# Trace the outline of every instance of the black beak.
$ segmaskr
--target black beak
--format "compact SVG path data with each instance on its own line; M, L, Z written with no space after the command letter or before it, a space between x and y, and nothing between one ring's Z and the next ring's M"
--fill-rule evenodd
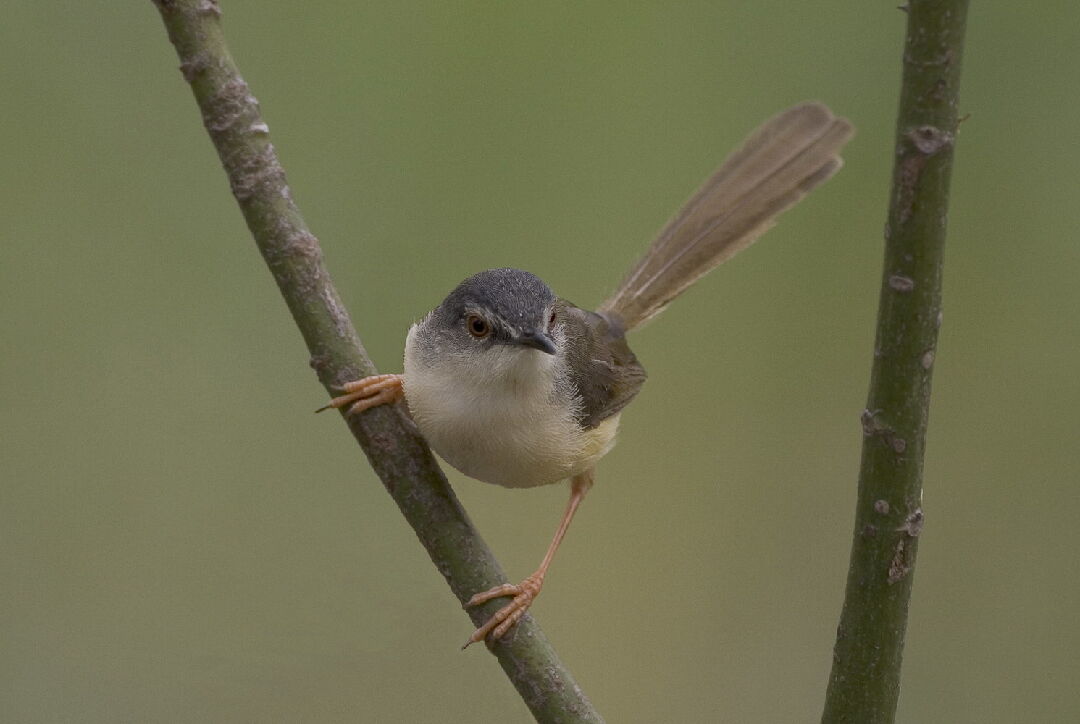
M532 332L524 334L515 340L518 344L535 349L548 354L554 355L556 352L555 344L549 336L541 332Z

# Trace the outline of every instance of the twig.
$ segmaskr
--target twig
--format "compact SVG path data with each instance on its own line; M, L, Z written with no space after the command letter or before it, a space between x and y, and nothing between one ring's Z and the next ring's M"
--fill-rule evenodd
M925 434L941 313L941 284L949 183L958 122L957 108L967 0L911 0L905 8L908 14L891 202L885 236L885 256L869 400L862 415L863 445L854 536L846 591L822 722L892 723L899 693L901 663L918 539L923 526L922 485Z
M376 372L367 356L325 268L317 239L308 229L295 205L256 101L227 50L220 24L220 9L216 0L154 0L181 61L180 69L193 90L205 126L218 153L241 211L311 353L311 365L328 391L347 381ZM371 464L460 601L507 580L497 562L471 524L422 438L399 410L383 406L347 421ZM525 616L510 639L490 647L533 715L541 722L597 722L602 721L531 617ZM503 602L496 600L471 612L474 625L484 622Z

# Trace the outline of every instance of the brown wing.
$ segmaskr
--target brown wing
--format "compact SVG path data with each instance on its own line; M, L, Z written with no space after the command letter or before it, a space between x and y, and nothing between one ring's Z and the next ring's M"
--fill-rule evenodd
M567 330L569 342L567 352L570 380L581 402L577 420L585 429L596 427L599 423L622 410L636 395L646 379L646 372L627 344L623 330L616 318L583 310L561 299L558 303L558 313Z

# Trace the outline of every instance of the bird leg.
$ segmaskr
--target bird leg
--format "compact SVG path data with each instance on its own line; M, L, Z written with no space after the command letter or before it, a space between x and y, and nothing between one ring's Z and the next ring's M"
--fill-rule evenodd
M571 481L571 495L559 526L539 568L519 584L504 584L472 596L465 606L469 608L499 597L512 596L512 601L500 609L471 635L463 648L484 639L490 634L492 640L498 640L523 616L540 592L548 568L568 529L575 512L593 483L593 469L573 477Z
M341 389L345 394L334 398L326 405L315 411L320 412L332 408L341 408L347 405L351 405L346 412L347 415L353 415L375 406L399 401L404 398L403 376L396 374L383 374L368 377L346 383Z

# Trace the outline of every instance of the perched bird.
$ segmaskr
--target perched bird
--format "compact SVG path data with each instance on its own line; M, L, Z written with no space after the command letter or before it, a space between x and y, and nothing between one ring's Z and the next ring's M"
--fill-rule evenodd
M539 568L519 584L505 584L472 596L467 607L503 596L512 599L471 635L465 646L488 637L499 639L520 619L540 591L550 563L593 479L596 462L613 448L620 414L643 386L647 374L627 344L625 334L661 312L668 303L703 275L753 242L775 223L775 217L841 168L840 150L853 134L853 126L820 103L801 103L764 122L716 171L665 227L611 296L593 313L557 297L535 274L514 269L485 270L461 282L442 303L410 328L405 344L404 373L373 376L345 384L342 393L322 409L347 407L350 414L403 399L420 431L440 457L469 477L517 489L570 480L571 496L563 518Z

